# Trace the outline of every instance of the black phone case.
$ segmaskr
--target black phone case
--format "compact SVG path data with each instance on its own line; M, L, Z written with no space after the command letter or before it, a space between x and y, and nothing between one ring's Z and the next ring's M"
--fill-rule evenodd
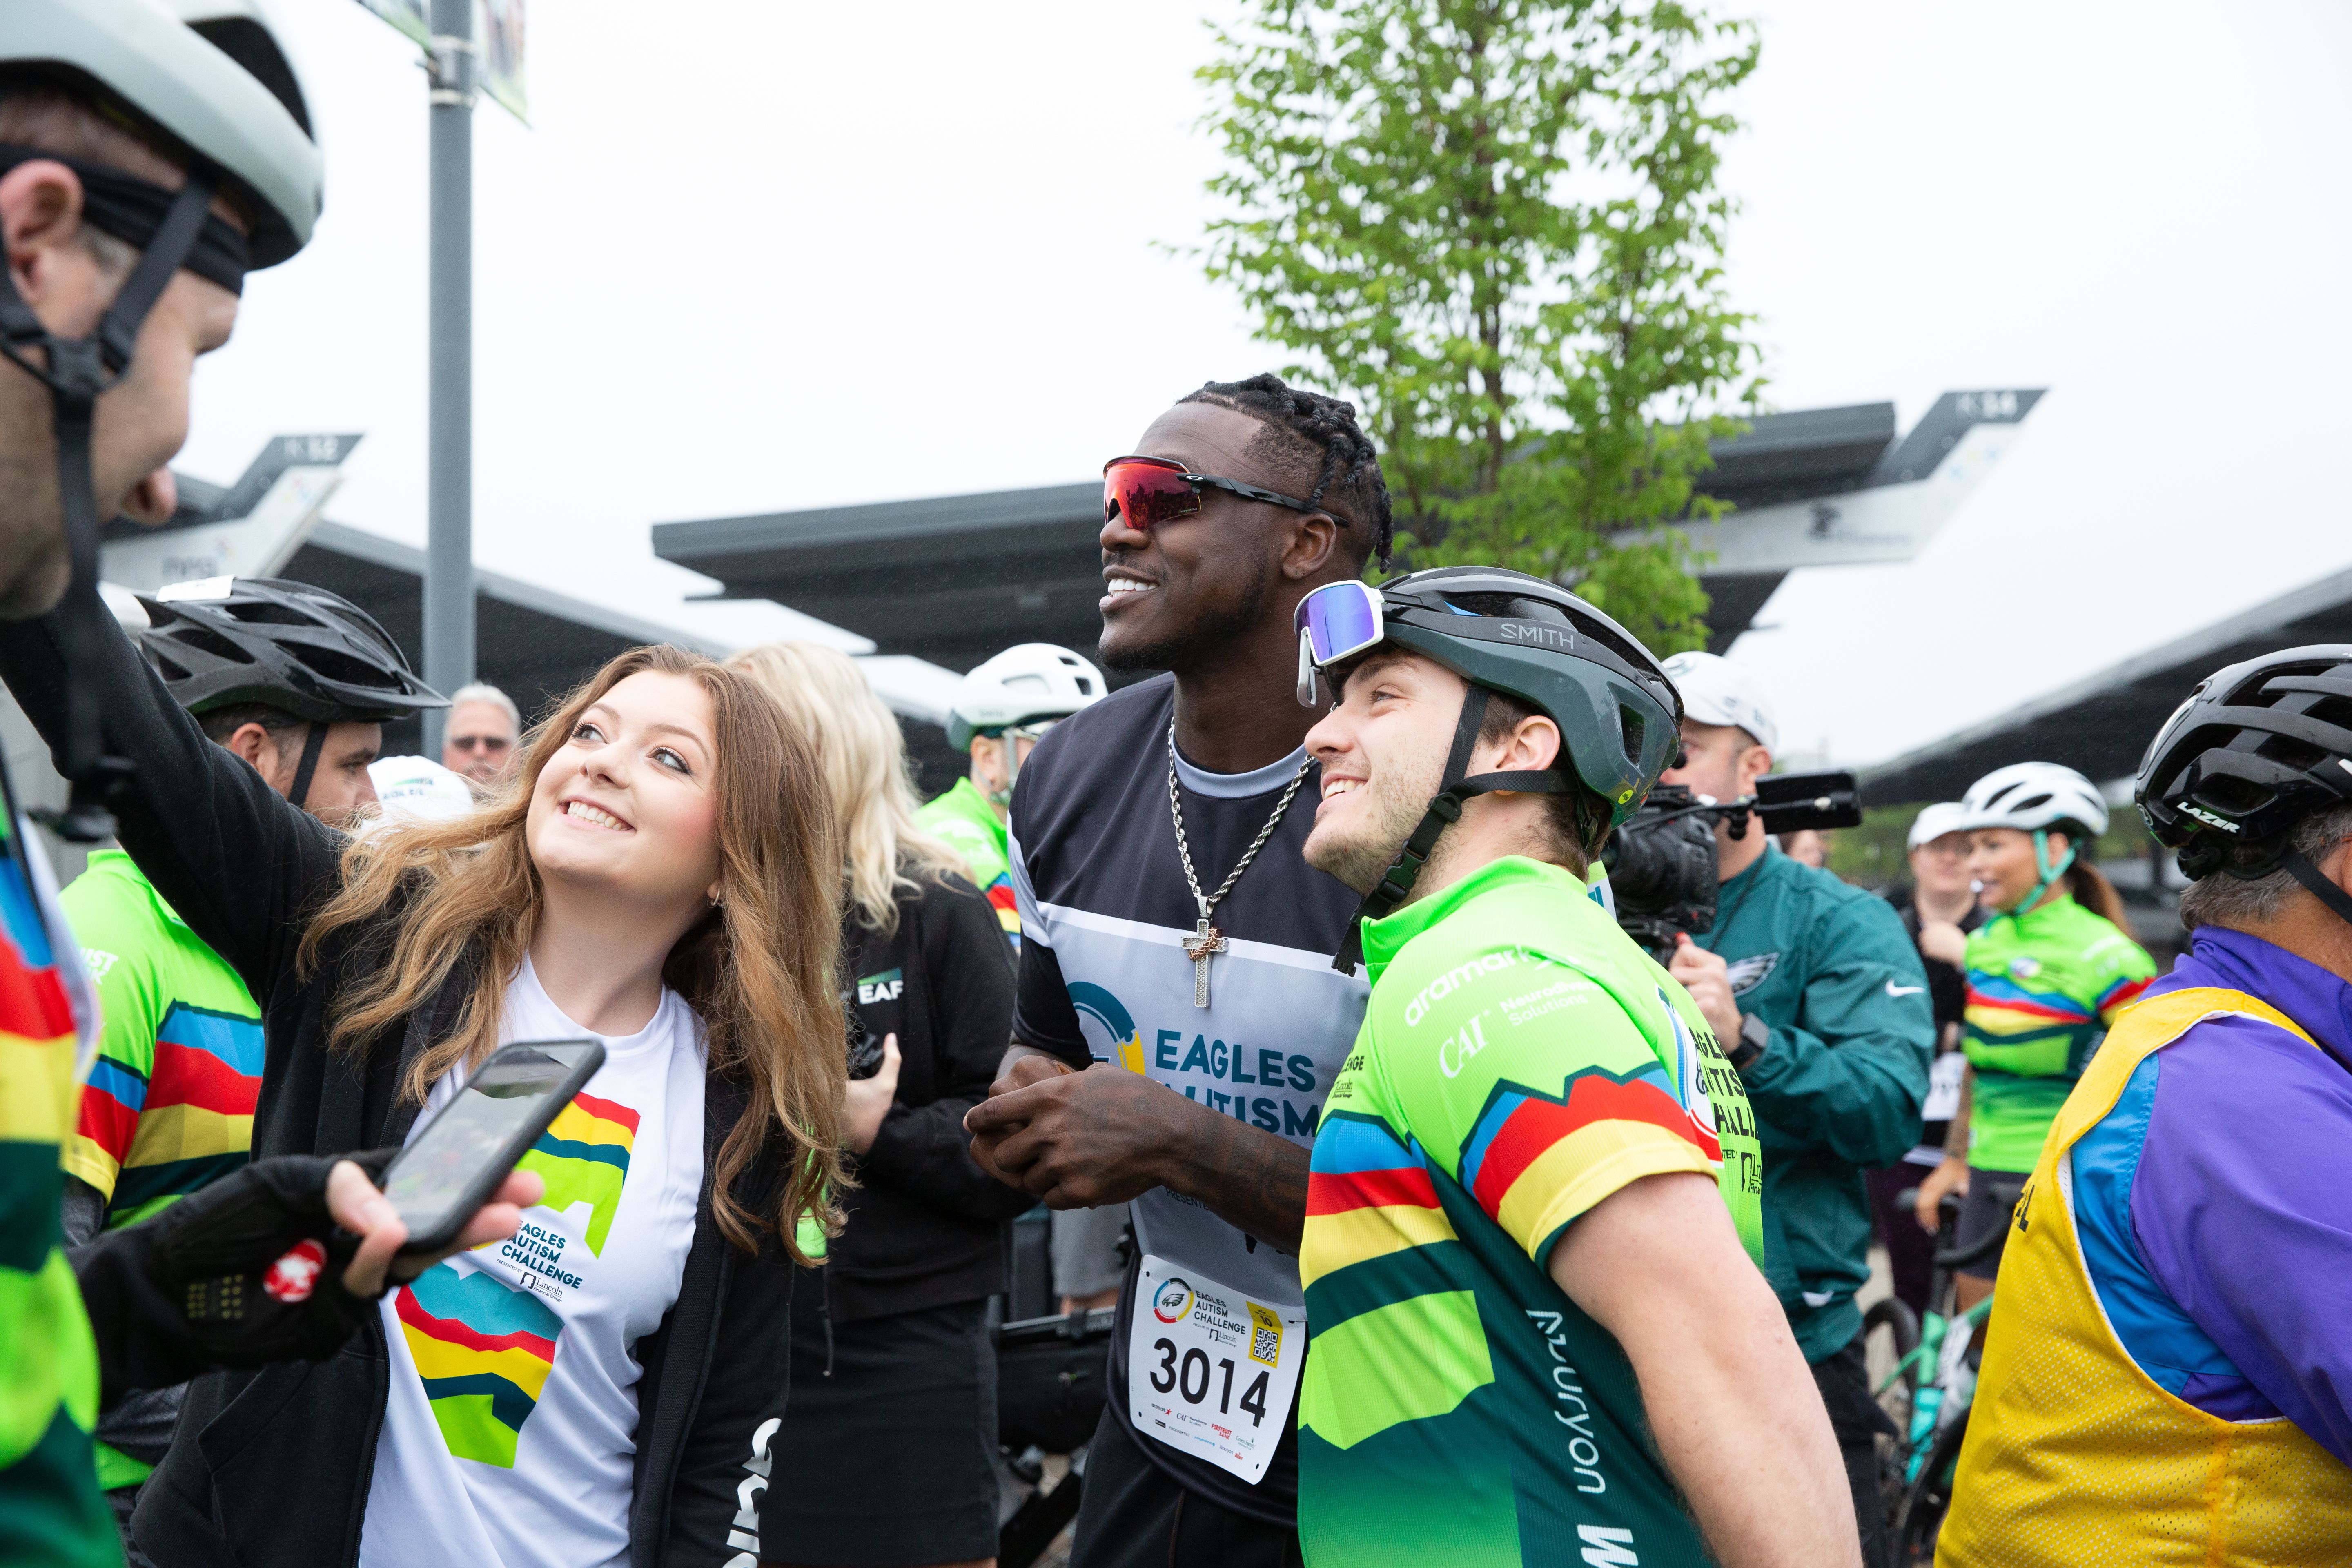
M432 1234L412 1236L398 1251L403 1256L440 1250L451 1245L471 1217L486 1203L513 1168L604 1063L605 1056L601 1041L592 1038L562 1039L512 1042L495 1050L475 1071L485 1070L507 1051L558 1046L587 1046L591 1047L556 1092L545 1097L542 1115L536 1115L516 1131L468 1184L461 1199L450 1208L446 1224ZM380 1186L388 1189L392 1176L409 1148L422 1141L431 1123L415 1132L402 1152L386 1169ZM436 1120L457 1098L454 1096L433 1114Z

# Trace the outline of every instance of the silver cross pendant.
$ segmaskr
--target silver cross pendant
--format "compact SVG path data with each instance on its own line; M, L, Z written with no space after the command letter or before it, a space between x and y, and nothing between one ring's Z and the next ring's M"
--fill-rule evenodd
M1209 973L1212 955L1226 949L1227 942L1223 933L1203 916L1197 923L1195 933L1183 942L1184 951L1194 965L1195 990L1194 1004L1199 1009L1209 1006Z

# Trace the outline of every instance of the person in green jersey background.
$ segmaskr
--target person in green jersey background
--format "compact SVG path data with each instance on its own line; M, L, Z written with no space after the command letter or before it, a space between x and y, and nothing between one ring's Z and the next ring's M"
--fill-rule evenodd
M2119 1011L2137 998L2158 973L2153 959L2126 932L2126 913L2114 888L2084 857L2109 822L2105 802L2086 777L2057 763L2023 763L1999 769L1969 786L1958 824L1970 831L1969 870L1992 917L1967 938L1963 1047L1968 1062L1958 1110L1948 1129L1945 1161L1920 1184L1916 1216L1931 1231L1946 1193L1964 1194L1956 1241L1962 1247L2007 1225L2021 1189L2038 1162L2048 1130ZM1992 1292L2000 1254L2000 1248L1960 1270L1958 1304L1969 1308Z
M247 1163L264 1061L260 1013L237 974L188 928L125 852L100 849L61 899L101 1002L104 1027L63 1160L65 1234L68 1247L140 1222ZM349 827L376 800L368 768L381 750L383 721L444 703L416 679L392 638L363 611L323 589L266 579L217 579L167 587L144 603L149 625L133 631L151 668L215 742L242 757L278 793L333 825ZM178 1387L137 1393L102 1415L97 1430L99 1479L124 1531L139 1489L169 1445L182 1392Z
M957 849L970 868L972 881L989 898L1008 940L1017 952L1020 939L1007 852L1007 824L1013 790L1022 763L1052 723L1099 700L1108 688L1092 662L1055 644L1029 643L1013 646L985 660L963 677L951 700L947 730L950 744L970 753L970 772L952 787L918 810L917 826Z
M1313 1152L1300 1265L1310 1336L1300 1395L1300 1538L1309 1568L1381 1568L1432 1561L1853 1565L1859 1542L1843 1464L1820 1394L1763 1272L1761 1159L1745 1093L1691 996L1617 928L1586 885L1588 866L1675 754L1682 702L1654 658L1614 623L1551 583L1490 568L1442 568L1371 588L1348 582L1316 590L1298 608L1303 647L1338 700L1306 742L1321 765L1322 795L1306 858L1367 895L1357 930L1373 988L1361 1034L1331 1091Z

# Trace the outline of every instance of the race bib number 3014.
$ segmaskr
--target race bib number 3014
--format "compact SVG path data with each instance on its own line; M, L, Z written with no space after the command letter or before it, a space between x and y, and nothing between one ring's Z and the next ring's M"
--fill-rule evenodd
M1276 1306L1255 1300L1156 1255L1142 1260L1129 1347L1129 1397L1132 1425L1141 1434L1223 1468L1253 1485L1262 1479L1282 1438L1307 1344L1304 1306Z

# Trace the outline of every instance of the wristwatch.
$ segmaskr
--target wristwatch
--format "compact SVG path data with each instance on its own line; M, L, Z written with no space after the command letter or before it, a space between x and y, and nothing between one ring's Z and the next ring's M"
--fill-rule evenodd
M1762 1054L1769 1041L1769 1026L1756 1015L1743 1015L1738 1035L1738 1044L1727 1055L1727 1062L1736 1070L1744 1070Z

